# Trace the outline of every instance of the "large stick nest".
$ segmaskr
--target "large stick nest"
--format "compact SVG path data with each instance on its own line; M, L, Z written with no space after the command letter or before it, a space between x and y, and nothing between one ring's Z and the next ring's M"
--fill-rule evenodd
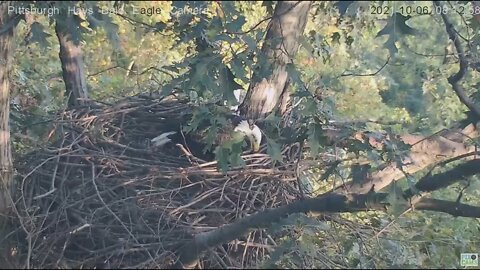
M172 98L160 100L147 97L137 96L124 99L112 106L103 104L62 112L54 123L53 142L41 149L27 155L17 163L19 186L15 199L19 230L27 240L23 251L28 267L43 268L65 268L94 267L123 268L168 267L176 258L175 252L195 234L214 229L266 208L271 208L286 204L299 197L295 184L296 180L296 164L292 161L277 162L274 166L269 156L263 153L242 155L247 166L223 173L218 170L215 161L200 161L190 156L178 146L179 151L169 153L150 147L149 141L164 131L166 127L181 120L193 107L187 102ZM246 237L211 250L200 260L200 267L233 268L252 266L259 262L275 240L263 230L257 230ZM283 151L289 151L288 146L284 146Z

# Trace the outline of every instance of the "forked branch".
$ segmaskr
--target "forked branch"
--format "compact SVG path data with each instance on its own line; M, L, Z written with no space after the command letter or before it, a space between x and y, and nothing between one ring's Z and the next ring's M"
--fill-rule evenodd
M449 77L448 81L459 98L461 102L467 106L475 115L480 120L480 109L468 96L463 88L460 84L460 82L466 74L468 69L468 62L465 56L465 53L462 46L458 35L453 25L450 21L446 14L440 13L443 20L449 37L453 42L456 49L460 61L459 66L459 71L455 74ZM434 6L440 6L439 1L434 1Z

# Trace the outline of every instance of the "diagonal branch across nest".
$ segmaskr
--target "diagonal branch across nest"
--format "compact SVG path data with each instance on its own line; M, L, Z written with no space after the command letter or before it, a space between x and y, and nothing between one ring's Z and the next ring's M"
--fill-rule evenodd
M295 161L283 161L274 166L268 155L261 153L244 155L245 167L232 169L226 173L219 172L215 161L203 161L193 158L184 145L178 145L178 151L160 151L149 146L149 141L172 125L187 121L192 108L189 103L175 98L157 100L147 97L137 96L124 99L113 105L103 105L64 112L55 123L54 142L42 149L31 153L18 162L19 186L15 199L20 233L26 236L27 242L23 251L28 267L42 268L73 267L155 267L164 268L176 259L175 252L187 240L197 233L213 229L265 208L277 207L297 199L299 195L294 185L296 181ZM265 231L258 230L233 244L221 246L206 255L201 262L203 267L246 267L257 263L275 242ZM285 146L284 151L290 150Z

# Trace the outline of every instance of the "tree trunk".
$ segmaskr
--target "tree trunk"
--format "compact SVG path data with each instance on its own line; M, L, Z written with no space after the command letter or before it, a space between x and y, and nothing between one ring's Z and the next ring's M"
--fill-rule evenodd
M240 107L241 114L246 116L251 119L259 119L274 111L282 102L281 107L285 107L288 100L287 96L282 97L282 93L288 96L288 90L284 89L288 80L288 73L286 69L287 64L291 63L297 52L299 45L299 40L303 33L306 23L311 2L307 1L278 1L274 13L273 17L269 24L262 51L268 58L269 62L272 66L272 73L266 77L262 77L256 72L253 74L252 81L244 101Z
M59 56L61 61L63 74L63 79L65 84L69 107L77 105L82 105L86 103L88 96L82 51L79 43L75 43L68 29L69 26L64 23L68 20L63 21L57 21L55 27L56 34L59 40L60 48ZM64 16L73 16L71 13ZM69 27L78 27L73 25Z
M0 29L4 29L5 26L11 28L1 34L0 35L0 170L0 213L4 214L8 211L10 204L10 193L12 188L13 174L13 170L11 148L10 138L9 115L10 106L9 91L9 76L11 71L13 50L14 34L14 25L12 24L13 16L8 13L8 7L14 4L10 1L0 2Z

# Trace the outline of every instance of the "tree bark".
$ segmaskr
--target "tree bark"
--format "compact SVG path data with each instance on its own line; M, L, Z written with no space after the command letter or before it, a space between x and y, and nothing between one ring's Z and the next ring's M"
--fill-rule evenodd
M477 138L480 134L473 124L471 124L462 129L457 129L447 130L439 134L428 137L410 134L399 136L398 140L406 144L411 145L410 154L404 158L401 169L396 162L391 162L387 164L381 169L371 174L363 182L349 183L338 187L332 191L341 194L355 193L364 194L370 191L378 192L389 185L393 182L404 178L406 173L413 174L426 168L431 165L440 163L450 159L478 151L474 145L467 145L472 138ZM368 142L373 148L382 149L386 142L386 138L381 139L369 137L365 138L360 132L354 136L361 141ZM333 143L338 136L338 132L327 133L326 136ZM472 155L464 158L466 160L476 158Z
M309 9L312 2L306 1L278 1L274 13L272 20L270 21L264 43L262 47L262 53L267 57L272 69L272 73L264 78L255 71L246 96L240 107L241 114L251 119L259 119L264 117L274 111L280 103L286 104L288 98L284 96L284 102L280 101L283 91L287 96L289 92L284 90L288 80L287 64L291 63L297 52L299 45L299 40L302 35L306 25Z
M276 222L294 213L302 213L310 212L319 213L334 212L332 213L367 211L372 210L384 211L389 204L385 199L390 195L387 193L380 193L370 192L366 194L348 194L326 193L315 198L308 198L296 201L287 205L271 209L267 209L243 218L233 223L205 232L194 235L193 239L183 246L179 253L179 258L173 268L177 269L182 268L186 269L194 267L199 256L207 249L223 243L226 243L247 233L255 228L264 228L274 222ZM472 160L458 166L448 171L441 173L424 177L414 186L421 192L430 192L436 190L442 189L455 183L466 177L470 177L480 172L480 160ZM451 201L441 200L426 198L420 198L415 204L415 209L447 213L456 216L460 216L477 218L480 217L480 207ZM415 194L409 189L403 192L408 200Z
M66 94L68 98L68 106L82 105L86 103L88 96L82 51L79 43L75 43L67 27L78 27L71 25L69 26L64 23L68 20L62 21L57 21L55 27L56 34L58 38L60 46L59 56L61 61L64 82L66 89ZM64 16L73 16L71 13Z
M8 213L11 202L10 196L12 187L13 175L13 166L11 150L10 133L9 121L10 101L9 95L10 91L9 77L10 75L12 63L14 35L14 25L10 23L14 20L13 15L8 13L8 7L14 4L10 1L0 2L0 29L9 28L8 30L4 31L0 35L0 171L0 213L3 214Z

